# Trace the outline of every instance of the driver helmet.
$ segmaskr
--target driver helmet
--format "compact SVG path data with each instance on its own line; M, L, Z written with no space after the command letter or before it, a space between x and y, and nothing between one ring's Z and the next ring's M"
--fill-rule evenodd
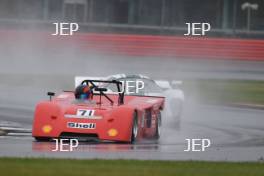
M89 85L79 85L75 90L75 98L77 99L84 100L88 100L92 98L92 91Z

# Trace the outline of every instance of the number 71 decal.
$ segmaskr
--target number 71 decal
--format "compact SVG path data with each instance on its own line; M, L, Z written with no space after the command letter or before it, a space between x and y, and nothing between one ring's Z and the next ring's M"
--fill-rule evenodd
M80 116L87 117L94 116L95 110L80 109L78 109L76 115L80 117Z

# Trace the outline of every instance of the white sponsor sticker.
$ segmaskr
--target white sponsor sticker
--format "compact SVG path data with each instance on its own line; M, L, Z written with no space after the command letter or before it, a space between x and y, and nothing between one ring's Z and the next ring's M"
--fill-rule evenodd
M91 116L87 117L83 116L79 116L70 114L65 114L64 117L67 118L79 118L86 119L84 118L89 119L93 119L98 120L104 118L101 116Z
M87 117L94 116L95 110L80 109L78 109L76 115L76 116L83 117Z
M150 103L155 103L159 100L155 99L149 99L145 102Z
M72 128L85 129L95 129L96 128L96 124L94 123L84 123L72 122L68 122L67 125L68 128Z
M64 117L67 118L80 118L95 119L102 119L102 116L97 116L93 114L95 114L95 110L79 109L78 109L76 113L77 114L65 114Z

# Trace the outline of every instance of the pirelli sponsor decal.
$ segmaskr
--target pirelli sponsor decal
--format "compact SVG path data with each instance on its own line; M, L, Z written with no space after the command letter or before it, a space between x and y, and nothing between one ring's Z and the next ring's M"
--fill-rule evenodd
M96 129L96 124L94 123L84 123L72 122L68 122L67 125L68 128L72 128L83 129Z

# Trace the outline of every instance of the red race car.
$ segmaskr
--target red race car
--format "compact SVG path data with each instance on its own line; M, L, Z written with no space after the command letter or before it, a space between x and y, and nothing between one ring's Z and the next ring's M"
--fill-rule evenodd
M148 138L157 139L160 137L161 119L161 111L163 110L165 98L156 96L126 95L122 88L122 82L114 80L84 80L76 89L75 91L65 91L52 99L55 94L51 92L47 93L50 97L50 101L43 101L37 104L35 111L32 133L32 136L38 141L48 141L54 138L74 138L88 140L111 141L127 142L132 143L143 138ZM108 87L112 86L116 86L117 92L108 93Z

